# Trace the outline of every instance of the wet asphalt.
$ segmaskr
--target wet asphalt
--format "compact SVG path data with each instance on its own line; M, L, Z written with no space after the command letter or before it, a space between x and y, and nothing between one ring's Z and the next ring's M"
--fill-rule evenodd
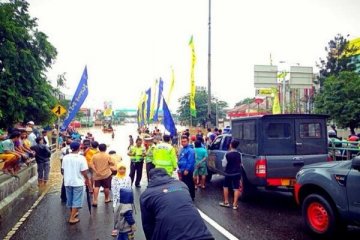
M241 202L237 210L221 207L217 204L222 200L222 177L214 174L212 182L207 185L206 190L198 189L196 193L195 206L238 239L251 240L303 240L316 239L305 231L302 221L301 212L290 193L273 192L261 190L248 202ZM67 224L68 212L65 206L60 200L59 185L54 186L12 238L16 240L41 239L49 239L53 240L62 239L72 239L76 240L87 239L91 240L114 239L110 234L113 227L112 204L104 204L104 195L100 194L98 208L92 208L91 216L84 200L84 208L80 210L80 223L73 225ZM110 148L118 150L121 145L119 152L122 156L126 156L126 152L127 136L133 129L121 126L116 129L116 138L112 143L109 136L95 135L99 139L110 142ZM138 228L135 237L141 240L145 239L142 229L139 202L139 196L146 186L146 179L142 180L142 188L134 190L136 210L135 218ZM360 240L360 228L350 226L347 231L340 236L336 236L332 239L341 239ZM223 234L207 223L209 229L216 239L227 239ZM33 192L27 203L22 205L24 210L37 194ZM9 221L3 218L1 222L15 222L16 216L8 215Z

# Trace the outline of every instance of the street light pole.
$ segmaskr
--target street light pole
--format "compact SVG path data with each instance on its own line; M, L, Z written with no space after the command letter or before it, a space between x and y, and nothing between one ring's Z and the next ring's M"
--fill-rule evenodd
M285 73L282 81L282 114L285 114L285 104L286 100L285 102L286 92L286 76Z
M211 127L211 0L209 0L209 13L208 32L208 94L207 113L208 117L207 115L208 122L207 126L208 128Z

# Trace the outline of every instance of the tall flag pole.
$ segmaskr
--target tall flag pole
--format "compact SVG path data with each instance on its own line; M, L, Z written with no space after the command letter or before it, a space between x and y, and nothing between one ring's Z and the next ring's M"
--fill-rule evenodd
M190 45L192 55L191 72L190 78L191 82L190 95L190 115L194 117L196 117L196 112L195 97L195 93L196 89L194 75L194 69L196 61L195 49L194 47L193 36L191 36L191 38L189 42L189 47Z
M168 105L170 102L170 98L174 87L175 81L175 75L174 70L175 69L171 68L171 79L169 91L167 101Z
M146 92L146 121L148 125L150 123L150 119L151 103L151 86Z
M79 110L86 98L88 94L88 87L87 78L88 80L87 66L85 66L84 70L77 88L72 100L69 105L68 110L68 114L65 119L62 125L62 129L66 129Z
M153 90L153 94L151 107L150 114L150 122L153 122L155 111L156 98L158 81L157 78L154 83Z
M157 106L153 119L154 122L158 121L158 116L159 108L161 104L161 101L163 97L162 98L163 86L163 81L160 77L159 83L159 87L158 96Z

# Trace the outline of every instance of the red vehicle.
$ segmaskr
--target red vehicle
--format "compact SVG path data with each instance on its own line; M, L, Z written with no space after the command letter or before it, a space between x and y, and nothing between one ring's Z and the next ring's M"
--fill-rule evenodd
M75 128L81 128L81 123L78 121L73 121L70 123L70 127Z

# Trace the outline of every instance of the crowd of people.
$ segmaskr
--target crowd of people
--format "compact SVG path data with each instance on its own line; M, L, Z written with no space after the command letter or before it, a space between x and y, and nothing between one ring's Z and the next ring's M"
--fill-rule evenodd
M85 186L92 195L91 204L93 208L97 207L100 188L102 188L105 196L105 204L112 202L114 210L114 229L111 234L119 239L134 239L135 223L132 213L133 209L133 187L142 188L142 173L145 166L148 184L146 189L140 197L142 222L143 228L147 239L213 239L200 216L193 203L196 193L196 189L205 189L207 170L206 162L207 156L207 146L222 132L216 129L212 132L210 128L205 136L200 130L192 137L189 130L185 130L179 137L163 134L156 128L153 132L146 129L139 129L136 140L130 134L127 154L130 159L130 167L125 166L120 156L113 151L106 152L107 148L105 144L100 144L92 138L89 146L82 146L79 141L67 139L63 144L62 153L62 170L64 179L61 197L70 209L69 224L75 224L80 221L78 217L78 209L81 208ZM182 224L181 228L173 229L175 222L177 212L173 208L180 208L186 210L186 220ZM238 179L227 179L224 188L224 195L229 187L238 188L238 184ZM230 168L237 164L239 169L241 159L229 154L228 161ZM237 209L237 194L235 194L233 208ZM225 194L225 201L220 205L228 206L228 198ZM236 141L233 146L232 151L236 150ZM87 134L86 139L91 138L91 134ZM190 227L192 231L182 231ZM166 213L170 213L171 219L167 217ZM171 201L172 204L165 204Z
M21 168L23 166L27 166L31 163L31 159L35 159L38 166L38 182L39 186L45 186L49 178L50 160L51 153L50 152L50 142L48 137L49 131L45 129L41 131L35 127L34 121L28 121L26 125L18 124L13 128L9 128L6 133L4 132L0 132L0 158L3 162L2 172L17 177L17 173Z
M153 132L146 129L139 129L136 140L130 135L127 155L130 159L130 165L126 166L119 155L114 151L108 151L106 144L97 142L90 132L83 138L75 129L69 128L64 131L60 132L58 140L61 147L61 170L63 177L61 199L70 209L68 224L75 224L79 222L78 211L83 205L85 186L91 195L91 204L94 209L98 206L98 198L101 187L105 196L105 204L112 203L114 210L114 229L111 234L119 239L134 239L135 223L133 216L134 202L132 188L142 188L142 171L145 163L147 182L147 190L140 196L143 228L147 239L213 239L207 228L193 204L195 199L196 189L205 189L207 170L206 164L207 154L207 147L221 131L217 129L209 129L206 135L199 130L196 135L191 136L190 131L186 130L177 136L164 135L156 127ZM7 135L1 132L0 157L4 162L2 172L15 175L21 166L29 164L29 160L34 158L37 164L39 186L45 186L49 178L51 152L49 148L49 135L53 139L47 130L40 131L34 127L34 123L30 121L23 127L10 128ZM177 200L173 207L179 205L187 211L186 218L188 218L183 227L197 226L196 230L189 231L171 230L173 223L160 213L155 214L154 209L159 208L159 203L164 202L164 212L172 212L171 207L166 205L165 202ZM158 225L154 222L160 222L163 226L160 230ZM50 133L56 134L57 126ZM164 232L164 225L170 230ZM164 191L159 195L160 188Z

